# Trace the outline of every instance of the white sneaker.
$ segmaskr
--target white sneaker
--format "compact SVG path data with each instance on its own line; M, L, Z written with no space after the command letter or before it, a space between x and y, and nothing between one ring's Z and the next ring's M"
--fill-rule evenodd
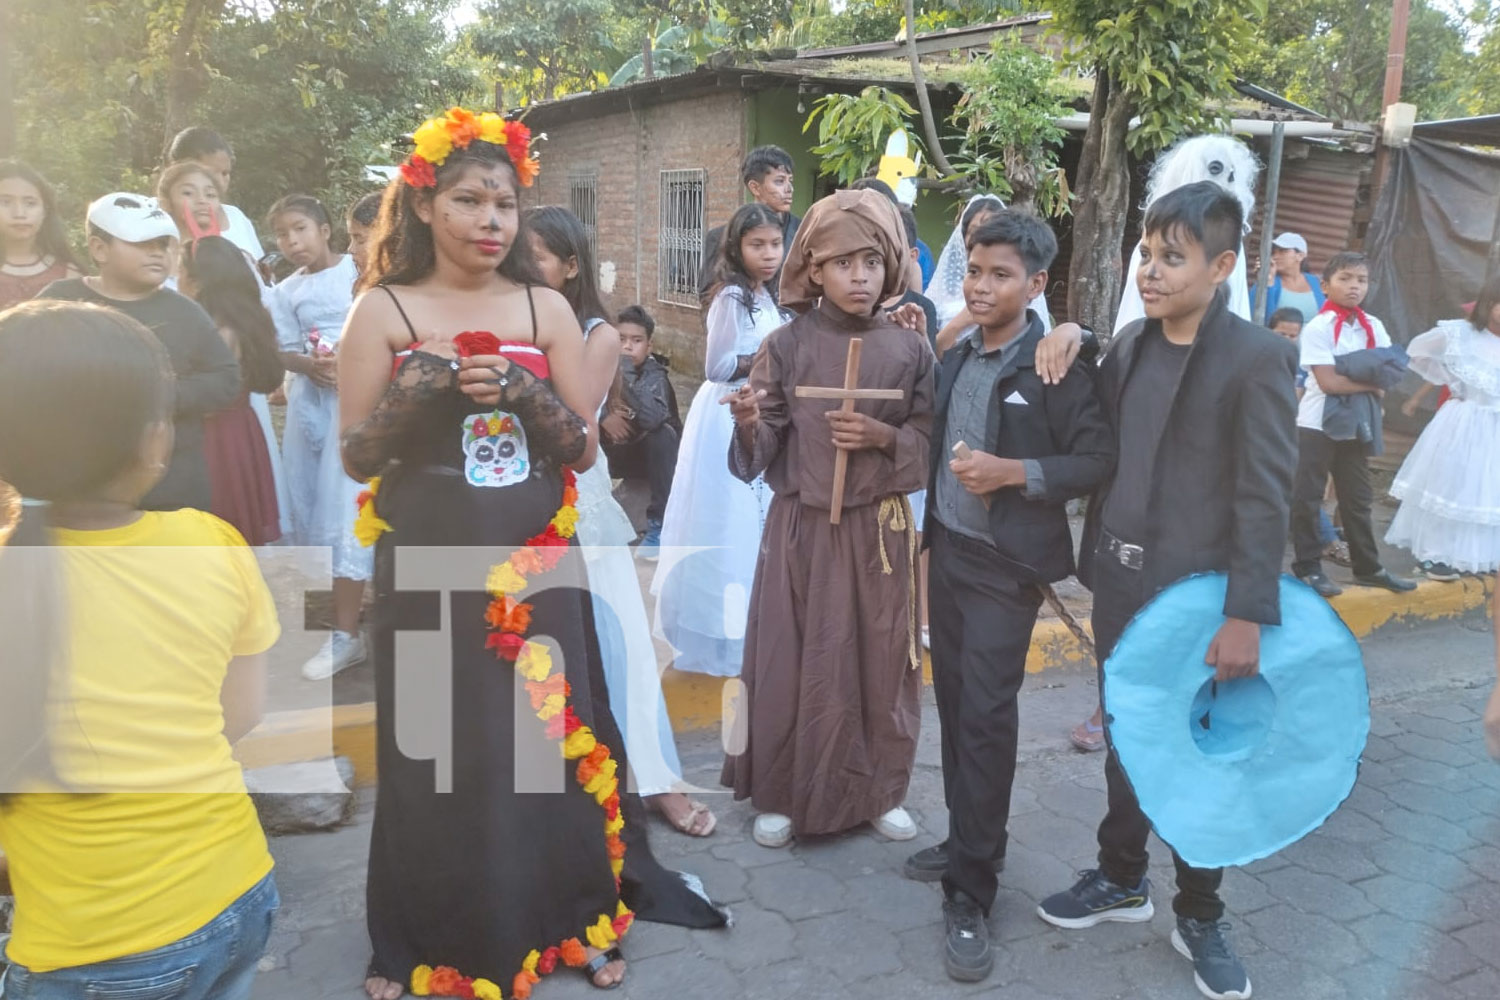
M301 667L304 679L315 681L328 679L345 669L363 661L368 656L362 633L351 633L335 630L315 654Z
M769 848L784 848L792 839L792 824L790 818L781 814L763 813L757 816L753 824L752 837L757 844Z
M907 841L915 838L918 832L918 827L907 811L902 807L898 806L872 821L872 826L882 835L893 841Z

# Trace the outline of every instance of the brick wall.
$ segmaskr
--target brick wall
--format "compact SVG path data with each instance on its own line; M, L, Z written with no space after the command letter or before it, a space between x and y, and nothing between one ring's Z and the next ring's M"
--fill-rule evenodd
M597 235L599 263L606 303L613 311L639 301L657 320L656 349L671 356L674 371L685 374L702 372L704 340L701 311L658 302L658 232L660 220L660 171L679 169L706 170L705 211L707 229L725 223L744 198L738 172L743 153L748 98L739 92L701 96L546 127L547 141L539 147L544 171L527 198L527 205L568 204L570 170L594 171L597 175Z

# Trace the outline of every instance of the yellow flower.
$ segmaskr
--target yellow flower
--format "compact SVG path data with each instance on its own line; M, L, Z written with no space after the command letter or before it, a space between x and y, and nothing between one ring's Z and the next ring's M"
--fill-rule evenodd
M536 973L540 957L540 953L534 949L528 953L523 963L523 970L529 973ZM481 118L482 123L484 117L497 117L499 116L487 115Z
M357 540L362 546L368 547L376 543L382 533L392 530L390 524L375 513L373 502L367 502L359 509L354 526L354 533Z
M601 914L596 923L586 929L586 937L591 946L602 951L607 950L618 938L608 917Z
M413 970L411 977L411 992L417 996L430 996L430 984L434 969L426 965L420 965Z
M552 671L552 663L549 650L540 643L526 642L516 662L517 669L525 679L537 682L544 681Z
M578 518L577 508L569 506L560 509L551 522L559 535L564 538L570 538L574 535Z
M500 987L491 981L481 978L473 981L472 988L476 1000L503 1000Z
M480 140L505 147L507 141L507 124L500 115L490 112L479 115Z
M490 436L498 436L502 428L502 423L500 418L492 415L488 420L488 428Z
M415 153L435 166L441 164L452 151L453 142L444 120L440 118L428 120L416 130L413 136L415 143Z
M514 569L509 560L491 569L488 577L486 586L489 593L495 597L501 597L518 593L526 587L526 579Z
M564 758L572 760L583 757L591 753L598 743L588 726L582 726L566 736L562 745Z
M610 796L608 792L599 797L598 792L614 779L617 772L618 762L612 757L601 764L596 774L583 788L586 792L597 797L601 803Z
M620 833L623 829L624 823L623 814L619 814L614 820L606 820L604 828L607 837Z
M592 793L595 797L597 802L601 805L618 791L618 778L610 777L596 790Z
M618 878L621 874L623 870L623 859L619 860L611 860L610 867L613 875Z
M537 713L538 717L545 722L564 710L565 704L565 697L560 694L552 694L545 697L541 708Z

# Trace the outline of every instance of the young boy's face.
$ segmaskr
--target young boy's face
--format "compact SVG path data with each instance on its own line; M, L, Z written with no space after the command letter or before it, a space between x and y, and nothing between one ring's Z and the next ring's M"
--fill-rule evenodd
M811 277L814 283L822 287L824 296L840 309L852 315L872 315L885 282L885 260L880 252L872 248L866 248L847 254L834 257L820 264L814 264L811 270Z
M1369 280L1368 268L1363 265L1343 268L1331 275L1325 287L1325 295L1337 305L1343 308L1354 308L1359 306L1367 296Z
M366 271L368 245L372 227L350 217L347 225L349 237L348 252L353 258L356 266L360 272Z
M90 253L102 277L123 290L144 294L161 286L174 269L176 241L166 237L140 243L130 243L119 239L107 240L94 235L89 241Z
M1190 316L1206 307L1212 300L1217 289L1233 270L1237 257L1236 251L1228 250L1209 260L1203 245L1187 232L1177 227L1169 231L1144 234L1139 245L1141 257L1136 277L1146 316L1153 319L1171 319Z
M650 353L650 337L644 327L635 323L621 323L616 326L620 335L622 355L630 360L634 367L638 368L643 365Z
M764 174L761 179L750 181L747 186L754 199L774 211L783 214L791 211L794 191L792 172L780 166Z
M1302 323L1289 320L1282 320L1272 325L1272 331L1295 343L1298 339L1303 325Z
M1044 270L1028 276L1025 262L1012 244L975 245L969 252L968 267L963 285L965 304L974 321L986 329L998 329L1009 325L1025 313L1028 302L1045 287L1047 275Z

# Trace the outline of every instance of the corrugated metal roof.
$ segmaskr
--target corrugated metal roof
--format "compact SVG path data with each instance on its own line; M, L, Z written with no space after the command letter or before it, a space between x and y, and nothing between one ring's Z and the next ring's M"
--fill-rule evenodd
M1295 232L1303 236L1309 247L1307 262L1313 273L1319 273L1332 255L1349 248L1362 174L1373 163L1369 157L1314 148L1304 158L1286 159L1283 164L1278 198L1274 233ZM1260 260L1260 242L1264 200L1258 203L1250 234L1246 240L1247 263L1252 279ZM1264 187L1259 196L1264 198Z

